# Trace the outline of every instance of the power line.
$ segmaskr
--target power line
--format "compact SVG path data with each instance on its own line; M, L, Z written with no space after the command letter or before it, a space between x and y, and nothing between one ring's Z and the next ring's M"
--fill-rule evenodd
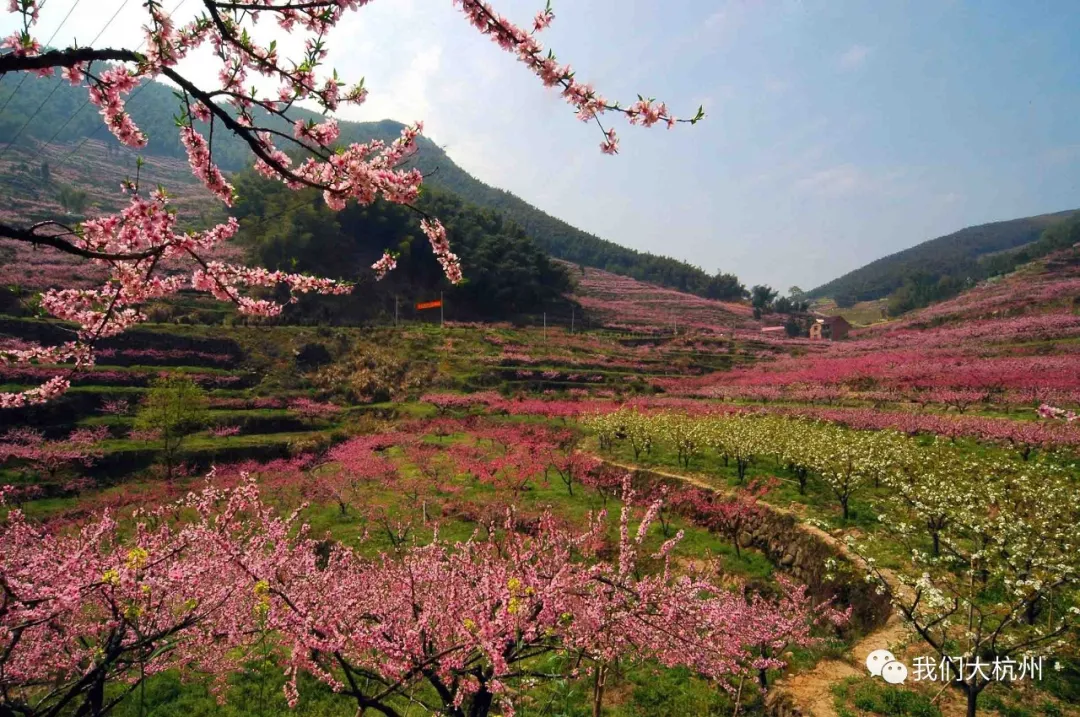
M75 2L61 21L59 25L46 42L45 45L47 47L51 46L52 41L63 27L70 16L82 0L75 0ZM8 105L25 81L28 73L23 73L19 82L11 94L0 108L0 115ZM0 83L6 77L6 73L0 77Z
M41 146L36 154L30 161L32 163L45 151L75 117L91 103L88 98L77 110L64 121L45 144ZM63 158L58 166L62 166L91 139L100 131L104 124L98 124L70 153ZM143 82L127 99L128 103L140 93L147 83ZM170 12L170 16L174 14L185 4L186 0L180 0ZM145 45L146 39L136 49L136 53Z
M0 152L0 158L2 158L41 111L60 87L63 82L56 82L50 92L34 112L15 135ZM112 23L130 0L123 0L120 6L89 44L93 46L101 36ZM80 0L76 0L76 6Z

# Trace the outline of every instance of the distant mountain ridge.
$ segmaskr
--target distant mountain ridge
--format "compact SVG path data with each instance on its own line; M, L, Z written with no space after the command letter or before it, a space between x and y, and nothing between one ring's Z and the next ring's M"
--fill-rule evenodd
M985 270L979 262L992 254L1014 250L1037 241L1047 229L1080 214L1079 209L968 227L947 235L935 238L899 252L883 257L814 289L806 294L810 298L834 298L841 304L880 299L898 290L915 277L924 277L932 281L979 279Z
M544 251L559 259L661 284L678 290L703 295L708 292L711 277L700 268L678 260L630 249L589 234L549 215L509 192L487 185L457 166L439 146L423 137L414 164L426 174L431 185L454 193L467 201L498 212L522 226ZM28 78L11 98L17 82L0 85L0 105L8 103L0 120L0 147L12 142L32 146L47 142L77 144L89 137L109 143L116 143L104 128L96 107L86 104L87 89L73 87L57 78ZM143 154L181 158L187 157L174 128L178 102L169 86L150 81L131 93L127 110L150 138ZM404 125L390 120L361 123L340 121L342 143L375 140L393 141ZM250 151L242 141L229 133L215 135L214 158L223 170L238 171L251 162ZM296 119L321 117L316 113L301 109L295 111ZM290 131L283 121L277 120L282 131Z

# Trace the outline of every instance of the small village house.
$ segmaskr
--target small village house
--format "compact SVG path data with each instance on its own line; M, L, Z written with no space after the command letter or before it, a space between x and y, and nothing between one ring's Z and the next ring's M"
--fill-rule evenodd
M810 339L817 339L840 340L846 338L851 328L851 324L841 316L821 316L811 325L809 335Z

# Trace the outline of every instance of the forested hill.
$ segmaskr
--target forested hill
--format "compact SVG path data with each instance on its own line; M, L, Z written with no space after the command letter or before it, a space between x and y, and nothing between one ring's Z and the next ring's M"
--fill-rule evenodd
M971 279L983 278L987 272L986 258L992 254L1009 251L1036 241L1050 227L1068 219L1079 210L1067 211L969 227L948 235L930 240L900 252L882 258L820 286L808 293L809 298L834 298L840 305L883 298L914 282L922 284L945 282L961 283Z
M525 229L543 250L563 260L607 270L701 295L709 293L711 277L701 269L681 261L629 249L591 235L541 211L511 193L488 186L461 169L435 143L422 138L415 163L425 174L433 172L427 183L452 192L471 203L497 211ZM0 151L11 141L31 147L46 142L77 145L88 137L115 142L104 128L96 107L88 104L86 88L76 88L58 79L27 77L17 92L14 77L0 86ZM133 92L127 106L136 123L150 136L145 154L185 158L175 127L174 117L179 105L170 88L158 83L147 83ZM396 139L403 125L386 120L372 123L341 122L341 142ZM239 171L251 160L246 145L234 136L220 133L215 137L214 158L224 170ZM315 113L299 110L296 118L317 117Z

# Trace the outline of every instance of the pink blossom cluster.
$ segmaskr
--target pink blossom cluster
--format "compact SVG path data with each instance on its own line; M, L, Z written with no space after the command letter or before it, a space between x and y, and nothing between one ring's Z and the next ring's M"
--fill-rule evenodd
M141 349L113 349L99 348L95 352L99 358L120 358L135 361L144 361L148 359L159 362L188 361L199 361L211 364L221 364L231 362L235 357L231 354L216 353L204 351L180 349L157 349L153 348Z
M41 44L29 34L29 27L39 19L41 2L37 0L9 0L8 5L9 12L23 14L23 28L0 41L0 47L8 48L13 56L20 57L33 56L39 54L41 50ZM51 67L48 72L46 76L52 73Z
M397 265L396 256L388 251L384 251L383 255L371 267L375 272L377 281L383 279L387 273L395 269Z
M1076 422L1080 417L1076 412L1069 410L1063 409L1045 404L1041 404L1037 410L1038 415L1042 418L1062 420L1068 423Z
M420 401L434 405L442 414L451 410L464 410L480 405L487 406L501 401L502 397L493 392L477 392L479 393L467 394L429 393L421 396Z
M459 4L472 25L483 34L487 35L504 50L514 53L547 87L561 86L564 99L575 108L578 119L585 122L599 121L599 116L607 111L618 111L626 114L631 123L649 127L663 120L670 129L678 122L663 103L655 104L653 100L641 98L628 108L623 109L616 103L612 104L596 92L592 85L579 82L571 66L559 64L551 51L544 55L544 47L535 36L550 25L554 18L550 4L534 18L532 33L524 30L497 13L489 4L480 0L454 0L455 5ZM618 140L614 129L605 129L601 150L607 154L617 154ZM700 120L704 114L700 111L692 123Z
M127 414L130 410L130 404L127 400L121 399L103 401L99 409L100 412L107 415L122 416Z
M235 196L235 190L231 184L226 181L221 171L212 161L209 144L205 138L192 127L181 127L180 132L180 139L186 150L193 173L205 186L227 206L232 206Z
M757 386L830 385L875 382L899 389L1051 389L1071 391L1080 389L1080 373L1076 372L1076 358L1072 356L975 356L958 351L924 352L904 350L888 352L868 350L857 354L828 353L812 357L805 356L793 357L730 372L719 377L716 386Z
M247 267L210 261L192 273L191 285L194 289L208 292L219 300L235 302L242 313L254 316L270 317L280 315L284 305L273 301L242 296L237 292L244 287L272 287L283 285L290 289L288 303L296 303L299 294L316 293L327 295L339 295L351 293L352 285L340 281L278 271L272 271L259 267Z
M11 429L0 437L0 465L17 466L34 478L45 479L55 479L62 470L90 467L103 454L94 446L109 437L108 428L98 427L94 429L78 429L70 433L67 438L56 440L46 439L41 432L31 428Z
M238 398L217 398L213 397L209 399L209 404L212 408L225 409L277 409L284 408L286 404L284 400L276 397Z
M718 588L699 575L676 572L671 558L681 534L648 552L644 543L662 507L651 503L635 529L631 529L633 494L624 485L615 562L592 559L607 530L604 513L593 517L584 533L566 531L545 513L530 536L509 528L452 545L440 540L373 557L357 548L321 540L293 514L282 518L264 502L254 481L241 474L235 488L210 487L158 508L136 512L131 531L106 514L74 531L55 533L33 525L15 508L0 526L0 578L5 590L5 610L0 613L0 662L7 695L50 709L62 697L87 713L98 711L107 688L173 668L209 675L222 684L251 647L272 633L284 649L274 653L287 673L286 698L295 706L299 673L304 670L367 709L415 692L421 682L437 685L435 709L487 714L484 705L500 704L506 714L528 684L520 668L541 654L571 656L587 665L648 664L683 666L714 680L784 663L757 652L760 644L810 644L810 629L834 611L807 598L804 589L785 579L780 600L755 600ZM651 555L660 569L645 572L641 560ZM195 520L178 523L170 518L182 512L195 513ZM84 681L85 664L93 664L96 683ZM512 511L504 519L505 528L515 525ZM58 689L34 692L44 682Z
M86 368L72 381L64 380L70 383L97 385L147 385L154 378L160 375L160 371L128 370L130 371L92 369ZM55 376L59 369L55 367L23 366L9 366L0 368L0 378L6 382L23 383L30 381L43 381ZM186 377L205 387L225 387L237 384L243 380L241 376L222 374L210 374L188 373Z
M176 217L169 210L167 197L163 191L155 191L150 199L133 196L128 207L121 214L85 221L82 232L71 240L79 249L104 255L133 257L125 260L95 259L109 268L110 281L96 289L51 289L41 296L42 307L56 317L80 324L78 342L35 352L0 352L0 364L44 363L46 353L50 364L70 360L79 368L89 365L93 359L89 347L100 338L116 335L146 318L139 308L149 300L162 298L186 287L210 291L218 298L235 301L241 312L264 316L280 314L281 305L265 300L257 300L240 294L244 287L288 285L293 302L296 294L305 292L342 293L351 290L348 285L324 279L204 261L199 256L199 252L213 247L231 237L239 227L235 219L204 232L179 234L175 232ZM54 378L42 387L28 392L0 394L0 406L10 407L48 400L63 392L67 378ZM182 275L163 277L156 272L159 259L190 257L198 267L187 281Z
M290 401L288 405L289 409L306 419L320 419L329 417L335 415L341 411L341 407L330 403L321 402L306 398L300 397Z
M445 229L437 219L431 220L424 218L421 222L421 229L428 238L434 253L449 281L454 284L460 283L463 278L459 258L451 252Z
M4 38L0 43L0 47L8 48L15 56L32 56L40 53L41 46L39 42L24 32L17 31Z
M86 288L99 285L107 276L106 270L80 258L62 253L49 247L34 247L21 242L0 239L0 247L9 258L0 268L0 284L32 291L43 291L55 287Z
M147 142L147 137L135 124L130 115L125 109L124 101L121 96L129 93L138 85L138 79L124 66L119 66L101 73L100 77L89 90L90 101L98 106L108 128L121 143L134 148L143 148ZM66 78L73 84L77 84L85 72L77 66L73 66Z

